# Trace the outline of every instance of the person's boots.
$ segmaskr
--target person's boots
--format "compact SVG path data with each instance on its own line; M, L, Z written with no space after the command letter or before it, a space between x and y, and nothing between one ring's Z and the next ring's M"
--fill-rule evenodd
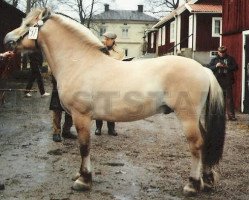
M0 181L0 190L4 190L5 188L5 187L4 183L1 183Z
M101 135L101 130L103 123L104 122L100 120L96 120L96 126L95 135Z
M67 113L65 113L65 121L63 127L62 133L62 137L66 139L77 139L77 136L76 135L72 134L70 130L73 124L72 118L71 115L70 115Z
M63 138L68 139L77 139L77 136L71 133L70 129L63 128L62 135Z
M57 133L53 134L53 141L56 142L61 142L62 140L60 134L55 134Z
M108 134L113 136L117 136L118 135L116 131L115 130L115 123L113 122L107 122L108 130Z

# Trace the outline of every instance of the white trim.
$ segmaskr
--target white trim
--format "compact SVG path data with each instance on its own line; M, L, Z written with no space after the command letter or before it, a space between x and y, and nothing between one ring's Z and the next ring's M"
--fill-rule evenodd
M181 15L179 15L179 17L178 15L176 19L177 21L176 36L176 44L180 44L177 46L176 47L176 52L180 50L181 50L181 43L180 45L181 39Z
M193 51L196 51L196 40L197 26L197 15L195 14L193 14Z
M188 48L194 49L193 48L193 19L193 15L190 15L189 18L189 23L188 27L189 31L188 29L188 35L191 35L192 34L192 36L189 37L188 40Z
M161 34L162 34L161 38L162 36L162 45L165 45L166 43L166 26L163 26L161 30L162 30Z
M242 50L242 81L241 85L242 89L241 87L242 91L241 89L242 92L241 97L241 111L244 112L244 107L245 91L245 66L246 68L245 64L246 66L245 59L245 51L244 46L246 41L245 37L246 39L246 35L249 35L249 30L245 31L244 30L242 34L243 34Z

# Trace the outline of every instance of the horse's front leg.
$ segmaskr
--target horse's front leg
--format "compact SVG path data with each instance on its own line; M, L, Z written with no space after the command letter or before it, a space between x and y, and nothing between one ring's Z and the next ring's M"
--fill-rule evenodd
M92 184L92 175L90 159L90 129L91 119L89 116L85 115L81 115L77 113L78 114L72 114L73 120L78 134L78 138L80 146L80 152L82 160L79 173L75 176L75 181L72 188L75 190L88 190L91 188Z

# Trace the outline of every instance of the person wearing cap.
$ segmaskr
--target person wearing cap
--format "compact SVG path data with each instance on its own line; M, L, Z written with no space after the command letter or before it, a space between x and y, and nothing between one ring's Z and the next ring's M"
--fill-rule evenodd
M123 60L124 56L124 51L121 49L117 47L115 40L117 37L117 35L115 33L111 32L106 32L102 35L104 36L104 40L103 42L107 49L108 49L109 55L111 57L118 60ZM117 136L117 133L115 129L115 124L116 123L107 121L108 130L108 134L110 135ZM96 120L96 126L95 135L101 135L101 131L103 123L103 121L101 120Z
M218 49L218 55L210 61L209 66L209 67L213 72L217 79L222 89L223 89L224 97L226 104L227 109L228 119L232 121L236 121L234 103L232 91L232 86L234 82L234 73L238 68L234 58L231 56L227 54L227 47L225 46L220 46Z

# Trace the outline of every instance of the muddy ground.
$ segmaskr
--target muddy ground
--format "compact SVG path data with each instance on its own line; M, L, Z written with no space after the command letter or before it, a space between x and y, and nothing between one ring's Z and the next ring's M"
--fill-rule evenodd
M237 114L238 122L227 122L227 134L223 159L219 168L221 175L220 182L212 192L198 194L197 197L185 198L182 193L182 189L188 178L190 163L190 156L185 138L180 124L174 114L164 115L158 115L139 121L127 123L117 123L116 128L119 134L117 137L109 136L107 132L106 124L104 124L102 136L94 136L94 123L92 123L92 138L91 155L94 181L92 190L87 192L76 192L71 189L73 182L70 178L79 170L80 158L77 141L65 140L61 143L53 143L51 136L51 114L48 108L50 98L40 98L39 93L33 93L33 98L25 98L22 92L6 92L6 102L0 109L0 181L4 183L5 189L0 191L0 199L53 199L109 200L113 199L120 200L149 200L158 199L162 200L179 199L241 199L245 200L249 199L249 116L244 114ZM7 87L24 88L26 83L22 81L9 81ZM50 81L46 81L47 91L51 91ZM74 127L71 131L76 134Z

